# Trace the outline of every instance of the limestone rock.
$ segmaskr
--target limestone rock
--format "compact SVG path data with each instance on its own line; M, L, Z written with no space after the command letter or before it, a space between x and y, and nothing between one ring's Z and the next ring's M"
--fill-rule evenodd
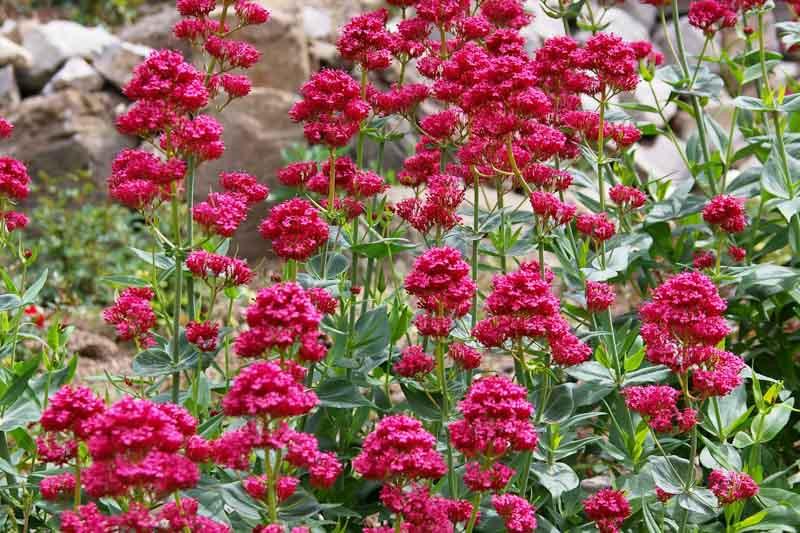
M638 168L653 179L665 179L677 182L685 179L689 176L689 172L676 148L666 136L658 136L654 140L640 144L635 153L635 161Z
M633 92L622 93L619 97L619 102L634 102L656 108L656 102L663 106L670 96L672 89L669 85L655 78L652 82L652 89L646 82L641 81ZM635 120L653 123L658 125L662 125L663 121L657 112L653 112L625 109L623 110ZM668 122L677 114L677 105L674 103L669 103L663 108L662 113Z
M699 55L702 50L705 39L704 34L699 30L691 26L688 21L688 17L681 17L680 22L684 46L688 60L694 65L693 58ZM657 50L663 53L665 58L665 63L677 63L677 59L673 55L669 43L671 41L675 47L675 39L674 26L668 23L669 42L661 25L658 25L652 37L652 41ZM711 50L719 50L721 46L721 38L717 34L707 48L707 53ZM717 73L720 69L713 64L705 63Z
M150 47L125 42L121 42L106 47L94 58L94 66L103 77L121 90L131 79L133 70L136 66L146 59L152 51Z
M47 84L42 91L43 94L50 94L57 91L70 88L85 92L90 92L98 90L102 87L104 83L103 79L94 68L83 59L78 57L74 57L69 59Z
M244 28L236 34L237 38L249 42L263 53L261 60L247 72L255 87L268 87L296 93L300 86L309 78L311 71L308 44L297 15L289 12L274 10L268 24Z
M188 57L191 53L191 46L187 43L176 38L173 33L173 27L181 18L172 1L157 10L138 19L130 25L126 25L119 33L120 39L127 42L146 46L155 49L171 49L179 51Z
M525 7L527 11L534 14L534 19L532 23L521 30L522 35L526 38L528 51L532 51L540 47L545 40L551 37L560 36L564 35L564 29L562 20L551 18L544 13L538 1L534 0L527 0Z
M4 66L10 64L20 68L26 68L30 66L32 62L32 56L27 50L6 37L0 36L0 66Z
M20 93L17 84L13 66L7 64L7 66L0 68L0 109L8 108L17 105L20 101Z
M607 10L605 20L609 21L608 26L603 30L604 32L613 33L621 37L627 41L649 40L650 36L649 27L644 24L635 17L628 13L628 5L624 10L616 7L612 7Z
M8 144L9 155L25 162L34 177L40 170L54 176L59 176L69 172L84 170L91 172L100 189L104 190L111 163L116 153L123 149L134 146L136 141L118 133L114 126L115 119L112 110L122 99L102 92L86 93L73 89L68 89L48 95L42 95L25 99L8 114L7 119L15 124L15 134Z
M118 42L117 38L102 27L86 27L74 22L61 20L55 20L44 24L28 24L21 28L23 45L32 56L31 67L22 71L21 82L28 90L35 91L41 88L55 71L69 58L78 57L88 59L100 52L107 46Z
M295 95L286 91L257 87L247 98L234 101L219 118L225 128L224 139L227 149L222 159L202 165L196 188L198 201L202 201L211 189L218 189L218 174L223 171L247 171L258 177L260 181L273 188L277 185L276 171L284 165L282 150L303 140L301 127L289 120L288 111L295 100ZM241 255L251 259L264 257L268 247L257 231L257 226L267 213L263 205L253 211L236 235L236 245Z
M305 6L301 12L303 27L306 36L310 39L320 39L328 37L333 33L333 21L329 11L312 6Z

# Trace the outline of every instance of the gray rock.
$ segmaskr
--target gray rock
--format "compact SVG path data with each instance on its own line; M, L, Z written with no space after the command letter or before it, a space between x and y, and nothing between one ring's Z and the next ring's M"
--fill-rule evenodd
M26 68L30 66L33 59L31 55L27 50L6 37L0 36L0 66L3 66L11 64L19 68Z
M551 18L543 12L539 3L537 0L527 0L525 6L526 10L534 14L534 19L532 23L521 30L522 35L526 38L528 51L532 51L541 46L544 41L551 37L564 35L564 28L561 20Z
M181 18L173 3L169 3L151 13L139 18L131 24L125 26L118 34L121 40L128 42L147 46L154 49L171 49L180 51L187 56L191 55L192 50L189 44L176 38L173 33L173 26Z
M600 475L581 480L580 485L583 490L593 494L605 488L611 488L613 484L612 476L604 475Z
M247 97L233 102L219 118L225 128L224 139L227 149L222 159L202 165L196 188L198 201L202 201L211 189L218 189L218 174L223 171L247 171L258 177L260 181L272 187L277 184L276 172L285 164L280 151L303 140L301 127L291 121L287 112L296 99L293 93L273 89L257 88ZM268 244L258 235L257 226L267 213L266 207L260 206L253 211L236 235L236 245L241 255L251 259L263 257L268 249Z
M689 172L676 148L666 136L658 136L650 142L641 142L635 153L635 162L638 168L653 179L665 179L678 182L684 180L689 176Z
M333 21L330 12L325 9L309 6L305 6L301 12L301 16L303 25L303 29L308 39L321 39L330 36L333 31Z
M15 75L13 66L7 64L7 66L0 68L0 109L9 108L20 103L20 94Z
M125 42L121 42L105 47L94 59L94 66L101 75L119 89L122 89L131 79L133 69L145 59L153 50L146 46Z
M69 59L45 86L42 92L44 94L50 94L57 91L70 88L85 92L90 92L99 90L103 86L104 81L97 71L83 59L78 57L74 57Z
M21 30L24 46L32 56L30 68L23 70L20 77L22 83L28 90L35 91L41 88L55 71L69 58L78 57L89 59L94 55L101 52L105 47L118 42L117 38L102 27L86 27L71 21L55 20L45 24L31 24L23 26Z
M608 26L602 31L615 34L627 41L649 40L650 36L649 25L644 24L639 20L627 12L627 5L625 10L615 7L608 9L604 20L608 21Z
M263 52L261 60L252 68L248 70L248 75L251 79L254 87L269 87L291 92L297 92L299 88L309 77L311 72L309 47L297 15L287 11L273 10L269 24L244 28L236 34L237 38L248 42Z
M652 90L648 83L641 81L633 92L622 93L618 98L620 102L633 102L649 106L653 108L657 108L657 103L664 106L662 113L668 122L674 117L677 111L677 105L673 103L664 104L668 99L673 89L664 82L657 79L652 80ZM637 121L641 121L650 122L659 125L663 125L663 121L657 112L651 112L625 109L624 111Z
M102 92L84 93L74 89L67 89L48 95L42 95L24 99L19 105L11 109L7 117L15 126L15 134L8 144L9 155L26 163L32 175L42 171L54 176L59 176L69 172L89 170L101 191L105 189L105 182L110 172L111 162L119 150L135 146L136 140L121 135L116 130L112 110L123 99Z

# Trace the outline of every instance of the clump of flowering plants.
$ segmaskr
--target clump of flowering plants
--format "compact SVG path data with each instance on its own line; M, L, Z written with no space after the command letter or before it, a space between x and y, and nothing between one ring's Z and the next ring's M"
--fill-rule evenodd
M387 7L357 16L342 27L337 49L353 70L323 69L304 84L290 114L321 158L291 162L276 174L289 199L269 204L266 179L232 169L219 175L219 189L195 204L195 175L205 162L219 158L226 148L217 114L250 91L246 70L257 62L261 52L236 38L240 27L268 23L269 13L252 0L179 0L175 34L197 47L197 65L168 50L156 51L137 68L124 92L134 103L117 121L120 131L141 137L147 147L118 153L108 183L111 198L141 213L158 247L136 251L148 275L110 277L120 294L102 316L137 353L130 376L110 376L107 399L84 386L66 385L73 367L48 362L48 373L32 380L41 360L15 356L25 321L38 322L26 309L45 279L20 294L10 274L2 275L10 292L2 301L11 345L0 405L0 454L8 482L2 494L20 531L34 527L71 531L290 531L443 532L512 531L794 531L800 524L791 485L798 464L791 450L796 372L800 223L795 157L798 101L770 72L778 55L764 46L769 3L692 0L684 29L675 2L647 1L658 10L675 64L646 42L628 42L603 30L608 6L582 2L542 3L547 16L563 20L564 33L530 51L521 31L533 21L521 0L389 0ZM231 239L247 216L260 217L259 232L283 269L262 277L243 260L228 255ZM9 208L26 193L28 177L20 163L0 160L4 244L25 264L24 248L10 244L24 217ZM682 177L656 176L634 165L637 144L660 134L669 141L686 167ZM736 97L727 129L704 110L725 84ZM630 93L657 80L672 88L668 101L628 104ZM664 116L673 103L693 119L693 135L684 144ZM401 168L385 168L387 145L411 136L417 142ZM697 58L687 55L683 33L697 30L706 42ZM712 46L721 30L737 36L729 51ZM787 46L800 44L796 24L783 24ZM643 112L657 122L635 121L626 111ZM61 355L57 328L48 352Z

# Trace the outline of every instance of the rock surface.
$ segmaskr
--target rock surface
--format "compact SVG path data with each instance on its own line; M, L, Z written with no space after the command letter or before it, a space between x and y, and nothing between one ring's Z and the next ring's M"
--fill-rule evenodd
M96 70L83 59L78 57L73 57L68 60L50 80L42 90L42 94L46 95L61 90L70 88L85 92L91 92L99 90L104 85L104 80Z
M124 42L113 44L104 48L101 52L94 57L94 66L99 73L108 81L121 90L128 82L131 78L133 69L147 57L152 51L150 47Z
M133 140L117 133L114 124L113 108L120 102L120 98L104 93L86 93L72 89L25 99L6 116L15 126L15 134L8 150L9 155L25 162L33 176L42 171L54 176L81 170L90 170L101 191L105 189L105 181L110 171L110 164L116 153L135 144Z
M26 68L30 66L33 60L33 58L30 52L21 46L9 39L3 36L0 36L0 66L11 65L21 68Z
M0 109L7 109L18 104L21 99L20 93L17 84L13 66L7 64L7 66L0 68Z

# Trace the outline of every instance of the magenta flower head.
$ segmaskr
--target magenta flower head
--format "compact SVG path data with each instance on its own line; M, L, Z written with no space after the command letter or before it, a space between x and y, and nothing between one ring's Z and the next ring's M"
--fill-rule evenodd
M747 224L747 219L744 207L744 199L726 195L720 195L713 198L705 207L702 212L703 218L707 223L728 233L734 234L743 232Z
M631 508L629 503L622 492L607 488L599 491L599 492L583 501L584 510L589 519L595 522L598 528L601 533L618 533L622 530L620 528L625 519L631 515Z
M403 415L393 415L385 418L378 423L373 431L365 439L360 454L353 459L353 469L367 479L397 482L401 485L405 482L422 479L438 479L446 473L447 468L442 457L436 450L436 438L425 430L419 420Z
M742 472L719 470L714 470L709 474L708 481L708 485L710 489L716 496L720 504L724 506L753 497L759 492L759 487L750 476Z
M536 530L537 524L535 513L535 508L524 498L510 494L492 496L492 505L503 520L507 531L510 533L532 533Z
M285 370L277 363L262 361L245 368L237 377L222 402L225 413L229 416L252 416L278 419L306 414L317 405L318 400L314 392L306 389L296 376Z
M259 229L261 235L272 242L273 252L284 260L292 259L301 262L305 262L327 241L329 234L328 226L321 218L318 211L309 201L299 198L293 198L273 207L268 217L261 222Z
M586 281L585 294L587 308L590 312L595 313L606 311L614 302L616 298L616 294L613 286L610 284L588 280Z

